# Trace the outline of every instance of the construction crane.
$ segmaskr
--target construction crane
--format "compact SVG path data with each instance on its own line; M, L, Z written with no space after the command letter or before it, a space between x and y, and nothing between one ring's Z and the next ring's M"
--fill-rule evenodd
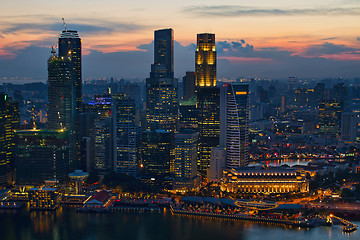
M67 31L66 22L65 24L65 19L63 17L62 20L64 27L65 31Z

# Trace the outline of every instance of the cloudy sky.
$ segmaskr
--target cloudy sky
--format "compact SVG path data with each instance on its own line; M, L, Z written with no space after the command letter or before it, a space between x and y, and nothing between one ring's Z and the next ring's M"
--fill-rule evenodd
M63 0L59 1L39 0L13 0L2 2L0 12L0 79L12 77L24 77L46 79L47 75L46 62L50 54L50 47L56 44L58 35L63 29L61 18L65 18L68 28L78 30L83 42L83 78L111 77L142 78L148 77L153 57L153 30L172 27L175 32L175 75L180 78L187 71L194 71L194 52L197 33L209 32L216 34L218 58L218 77L223 78L251 77L270 78L286 78L293 75L303 78L344 77L349 78L360 77L360 0L303 0L299 1L279 0L184 0L180 1L162 0L137 0L133 1L113 0Z

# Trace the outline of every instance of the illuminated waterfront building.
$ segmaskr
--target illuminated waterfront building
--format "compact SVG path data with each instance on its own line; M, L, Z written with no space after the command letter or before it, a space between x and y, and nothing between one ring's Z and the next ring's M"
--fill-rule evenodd
M197 103L198 125L199 136L198 151L198 171L203 175L207 175L207 170L210 166L210 162L211 148L219 146L220 130L220 89L217 87L201 87L197 89Z
M222 99L221 120L221 127L222 131L221 138L222 138L221 142L225 144L227 155L226 163L228 168L238 168L248 164L248 149L249 121L249 85L244 83L230 83L225 85L221 95Z
M59 130L22 130L18 131L15 131L15 157L16 179L16 185L36 185L44 183L45 180L50 179L56 179L63 183L67 179L69 152L69 135L67 131Z
M46 188L40 187L42 188L31 188L28 192L29 205L30 209L37 210L48 210L52 209L52 210L56 209L59 203L60 194L59 194L55 188Z
M197 149L198 133L191 130L187 130L175 134L175 149L174 172L174 179L173 188L176 189L190 188L194 186L194 182L197 175Z
M136 171L139 164L139 160L140 136L141 131L140 126L137 125L136 120L136 116L135 101L123 94L114 94L113 97L113 108L112 113L114 120L114 151L115 171L136 177L137 173Z
M221 190L223 191L239 193L264 194L270 194L301 193L305 193L309 192L309 184L305 176L305 172L294 170L296 169L277 168L279 169L262 169L252 168L244 167L246 168L232 169L224 170L223 175L221 186Z
M87 172L83 172L82 170L75 170L75 171L68 174L69 179L73 182L74 182L75 186L75 194L77 195L82 194L82 185L85 180L86 180L89 175Z
M340 132L342 108L342 103L341 101L329 100L321 100L319 104L319 133L329 136L334 137L338 136Z
M13 101L8 95L4 93L0 93L0 186L5 185L11 184L12 180L11 174L14 169L12 158L15 145L14 138L14 131L20 128L19 116L20 117L18 106L18 103Z
M197 35L197 49L195 53L195 73L196 71L195 80L195 85L198 87L216 87L216 62L215 39L215 34L206 33L202 33Z

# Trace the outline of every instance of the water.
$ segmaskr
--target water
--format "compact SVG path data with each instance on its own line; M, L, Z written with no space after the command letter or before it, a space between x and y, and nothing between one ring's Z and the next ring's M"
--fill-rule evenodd
M360 239L360 232L355 232L349 235L342 233L341 226L327 227L319 227L311 229L301 229L293 227L290 228L283 225L258 223L243 221L230 220L211 218L171 215L168 211L163 213L124 213L120 212L104 214L94 214L76 213L75 209L67 208L60 208L54 212L36 211L29 212L25 209L18 211L0 211L0 240L11 240L15 239L28 240L39 240L43 239L50 240L65 240L69 239L84 240L103 240L107 239L142 240L197 240L201 239L212 240L274 240L288 239L293 240L356 239Z

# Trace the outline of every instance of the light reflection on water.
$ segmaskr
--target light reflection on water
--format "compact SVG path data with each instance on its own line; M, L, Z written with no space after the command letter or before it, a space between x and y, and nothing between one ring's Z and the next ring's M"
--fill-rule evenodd
M46 239L65 240L70 239L83 240L112 239L124 239L189 240L197 240L202 239L211 240L215 239L248 240L257 240L286 239L295 240L310 239L314 240L333 239L360 239L360 234L356 232L349 235L343 234L341 230L341 226L327 227L319 227L311 229L301 229L278 224L271 224L232 220L220 219L207 217L187 216L175 216L170 214L146 213L139 214L135 213L124 213L94 214L76 213L74 209L64 208L51 212L42 212L40 211L28 212L24 209L18 212L10 211L0 211L0 225L2 230L0 239L27 239L31 240Z

